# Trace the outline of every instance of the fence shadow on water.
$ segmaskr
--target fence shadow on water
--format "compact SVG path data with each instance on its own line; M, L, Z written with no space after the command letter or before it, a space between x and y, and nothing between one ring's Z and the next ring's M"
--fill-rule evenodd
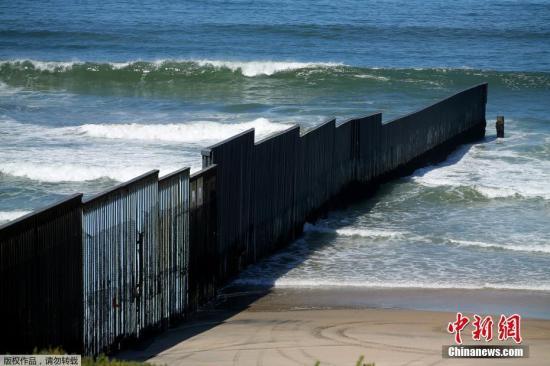
M385 195L392 194L391 186L378 187L377 185L370 184L366 185L354 186L353 190L363 190L362 194L356 191L353 196L341 197L342 200L333 206L336 211L323 212L332 215L337 215L345 211L345 216L349 220L345 225L332 221L331 226L332 231L323 232L322 242L307 246L304 240L304 235L312 235L306 232L301 235L288 247L284 247L274 251L271 255L246 268L243 275L250 279L261 271L261 282L240 282L240 274L217 292L215 297L189 320L166 332L142 342L136 347L121 353L116 357L129 360L144 361L154 357L184 341L214 328L241 312L247 309L254 303L270 294L277 280L310 258L311 254L332 242L337 238L337 230L345 226L352 225L360 217L368 213ZM432 163L434 168L455 164L459 160L468 152L471 147L467 145L451 153L452 161L444 160L447 154L433 155L425 161L427 165ZM326 218L325 214L320 214L317 218ZM245 273L251 269L254 273ZM311 225L316 220L311 219ZM414 174L423 174L421 171ZM264 262L269 262L267 267ZM426 170L430 170L429 165Z
M3 333L12 337L0 346L4 352L28 351L35 347L62 346L71 351L93 354L115 351L172 325L194 312L199 318L206 313L206 322L189 323L168 333L165 346L216 324L264 294L269 287L250 293L222 312L200 313L197 309L247 266L282 248L300 236L306 221L313 221L329 211L372 195L379 184L413 172L417 168L443 159L459 144L480 139L485 135L486 83L463 91L419 111L383 124L381 113L337 123L333 118L302 134L297 125L255 143L253 129L202 150L203 170L190 176L187 168L159 179L157 170L150 172L83 201L80 195L0 227L0 323L7 324Z
M410 176L405 174L402 178L385 183L380 181L380 186L371 185L353 187L357 190L364 190L364 193L356 193L351 200L343 200L330 211L318 218L322 223L316 228L316 220L311 220L305 224L304 233L288 246L273 253L268 257L249 267L227 286L222 291L219 295L221 300L227 299L237 296L242 296L246 297L254 293L268 293L276 284L278 280L310 258L315 252L322 251L324 247L334 242L339 236L339 230L360 225L361 218L368 214L380 201L384 201L387 196L394 194L394 190L401 184L407 184ZM422 176L433 169L450 166L457 163L470 149L473 145L464 145L452 153L446 160L434 159L425 167L419 169L414 172L414 176ZM257 282L255 276L261 272L261 277ZM308 240L308 236L316 236L313 241ZM345 222L340 221L341 217L345 217ZM330 226L324 226L325 221ZM481 140L478 144L484 144Z

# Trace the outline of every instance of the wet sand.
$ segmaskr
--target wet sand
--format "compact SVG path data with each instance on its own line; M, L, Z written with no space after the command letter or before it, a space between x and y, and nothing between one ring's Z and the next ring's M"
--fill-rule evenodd
M427 304L436 298L446 298L449 303L456 297L483 307L477 313L497 315L501 309L521 308L528 303L531 308L546 309L550 304L546 293L523 293L482 290L475 291L465 290L380 290L366 291L304 290L278 290L267 293L260 291L231 291L220 297L217 303L198 313L195 318L165 332L140 348L118 354L116 358L146 360L155 364L178 365L314 365L318 359L322 365L354 365L360 355L365 355L365 362L374 362L378 365L504 365L510 364L541 365L550 360L550 321L524 317L522 324L523 344L529 346L530 358L521 359L446 359L442 358L442 346L453 344L452 336L446 332L446 325L455 318L456 312L372 308L366 307L365 302L391 305L399 302L413 305L422 297ZM471 340L471 326L463 334L464 344L484 344ZM354 296L371 299L367 301L353 300ZM499 304L504 299L515 302ZM493 340L490 345L504 344Z
M545 291L528 291L493 289L425 289L411 288L405 289L383 288L362 288L351 287L347 288L334 288L292 289L278 288L269 292L264 296L258 297L254 302L254 309L275 310L300 309L308 308L333 309L353 309L376 308L438 311L457 312L457 311L482 314L508 314L517 313L527 318L550 319L550 293ZM236 288L227 288L226 299L223 306L234 307L241 297L245 295L249 289ZM231 304L231 297L237 297Z

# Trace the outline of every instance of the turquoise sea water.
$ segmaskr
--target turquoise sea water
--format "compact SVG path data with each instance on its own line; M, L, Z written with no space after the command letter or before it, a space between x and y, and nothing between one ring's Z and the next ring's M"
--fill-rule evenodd
M200 168L200 148L254 126L260 137L298 123L308 128L331 116L341 119L382 110L385 121L419 108L456 91L481 82L489 82L487 140L461 148L444 164L419 170L411 176L384 186L376 197L306 227L306 235L283 252L242 274L240 283L266 283L294 287L490 287L550 291L550 1L366 1L338 1L188 1L180 5L151 0L137 5L132 2L0 1L0 222L5 222L75 191L94 193L156 167L163 174L187 165ZM495 140L493 123L497 114L506 116L507 139Z

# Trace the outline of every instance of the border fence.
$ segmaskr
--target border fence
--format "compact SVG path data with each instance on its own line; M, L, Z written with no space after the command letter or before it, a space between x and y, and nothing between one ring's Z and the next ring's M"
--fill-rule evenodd
M411 171L428 162L441 159L459 144L482 138L485 133L485 109L487 98L487 83L463 91L419 111L383 124L381 113L349 120L337 125L334 118L302 134L297 125L255 143L253 129L202 150L203 169L190 176L188 167L159 179L157 170L152 171L83 201L81 193L74 195L56 204L30 214L0 227L0 323L2 327L1 352L27 352L35 348L61 346L68 351L94 355L119 349L127 343L164 328L181 319L214 296L216 291L243 268L283 246L301 234L305 221L314 219L345 197L357 198L371 192L376 184Z

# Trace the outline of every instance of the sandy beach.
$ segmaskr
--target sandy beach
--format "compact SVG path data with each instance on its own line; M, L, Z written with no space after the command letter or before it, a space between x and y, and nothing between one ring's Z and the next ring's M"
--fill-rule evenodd
M453 344L452 336L446 332L446 325L455 318L456 312L369 308L360 305L349 291L307 290L276 290L266 294L247 292L236 292L220 297L218 303L198 313L196 318L164 333L136 349L119 354L116 358L144 360L161 365L313 365L318 361L323 365L353 365L362 354L366 363L374 362L378 365L496 365L511 364L540 365L550 359L550 320L527 318L522 319L523 344L529 346L529 359L443 359L441 346ZM503 296L516 297L518 306L525 303L520 298L532 303L534 295L544 306L549 294L540 293L522 294L485 291L474 296L466 291L437 290L432 293L423 291L417 291L427 302L437 293L451 301L462 292L465 299L478 298L485 308L490 309L489 302L502 300ZM484 344L471 340L471 329L463 333L464 344ZM414 297L406 291L401 293L403 303L408 297L414 305ZM384 297L388 302L393 302L391 295L397 296L396 290L391 290ZM365 296L376 300L376 291ZM490 345L499 345L504 343L493 340ZM339 304L345 301L355 306ZM379 290L378 299L383 297Z

